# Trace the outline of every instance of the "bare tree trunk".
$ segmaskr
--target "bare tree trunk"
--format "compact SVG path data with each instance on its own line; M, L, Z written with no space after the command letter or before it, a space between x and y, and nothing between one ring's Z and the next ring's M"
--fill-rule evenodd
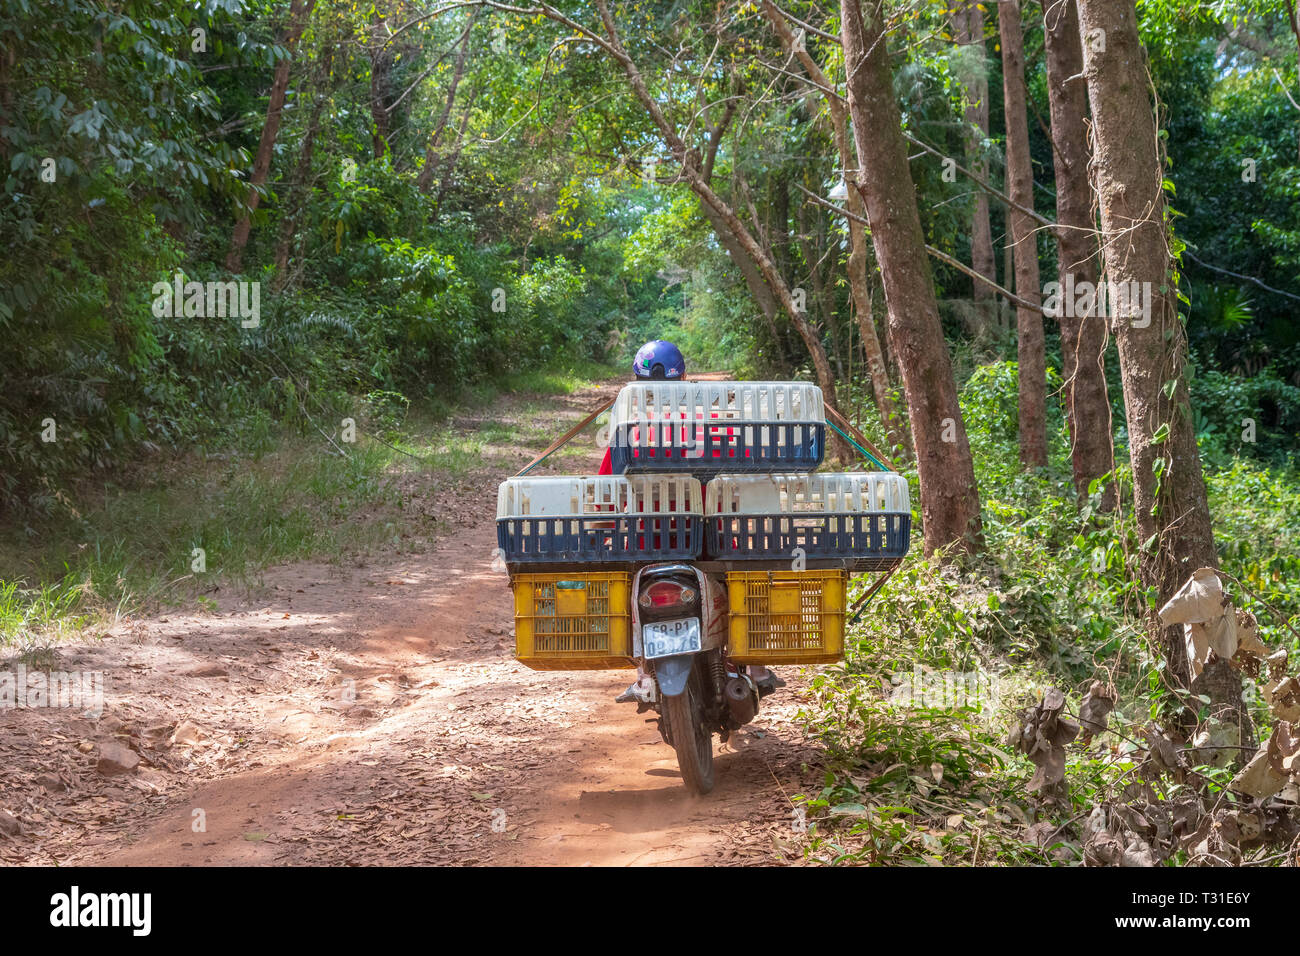
M387 140L390 133L391 113L386 103L390 78L396 53L392 45L387 43L388 35L385 14L377 3L374 8L374 19L370 29L370 105L373 127L372 142L374 159L381 160L387 148Z
M900 367L916 449L926 553L950 546L972 552L983 546L980 506L970 449L958 401L949 353L943 338L898 108L895 100L885 38L882 0L869 0L865 16L859 0L841 0L841 25L848 85L848 103L860 164L857 187L862 190L885 293L891 345Z
M292 242L301 208L307 194L306 182L311 173L311 164L315 138L324 106L328 98L323 94L317 96L303 138L292 184L282 217L274 259L275 269L275 289L282 289L288 280L288 267Z
M781 336L775 320L779 305L757 265L747 254L722 220L707 203L701 202L701 208L720 244L740 273L753 300L762 314L774 347L778 352L778 363L785 364L785 358L781 351ZM711 185L717 152L734 114L735 101L729 99L722 116L709 130L709 138L700 173L702 180ZM707 121L709 111L705 108L704 115Z
M1034 204L1032 171L1029 144L1022 27L1019 0L998 0L998 18L1002 49L1008 192L1013 202L1030 209ZM1019 443L1021 465L1027 469L1046 466L1046 387L1044 331L1041 309L1017 303L1017 340L1019 395ZM1041 301L1036 228L1032 218L1012 206L1008 212L1014 248L1015 290L1017 296L1036 305Z
M1088 170L1088 146L1085 125L1087 102L1077 10L1073 0L1044 0L1045 52L1056 186L1058 278L1062 291L1088 283L1096 288L1098 251ZM1070 430L1073 480L1079 499L1086 499L1091 482L1113 471L1114 459L1110 406L1104 369L1107 329L1100 311L1084 315L1063 300L1059 313L1067 422ZM1115 484L1107 481L1102 494L1101 510L1113 509L1116 499Z
M892 446L908 458L911 453L910 436L904 426L892 394L885 358L872 313L872 298L870 292L868 242L861 220L866 218L866 209L857 189L849 189L847 205L850 215L848 223L850 246L848 265L848 276L855 314L876 405ZM795 54L807 75L823 94L830 113L839 162L847 182L859 165L848 132L847 106L819 65L807 51L805 44L797 43L783 15L770 0L764 0L763 11L787 50ZM987 202L985 224L987 228Z
M1185 330L1177 313L1167 214L1162 187L1163 163L1138 33L1134 0L1078 0L1081 32L1090 40L1083 46L1086 78L1093 119L1093 164L1100 203L1106 280L1129 294L1112 298L1112 325L1116 334L1125 398L1139 537L1144 541L1139 560L1142 582L1157 589L1161 604L1173 595L1196 568L1217 566L1217 557L1192 421L1185 371L1187 352ZM1241 712L1240 680L1217 671L1230 665L1219 661L1203 673L1216 714L1229 718ZM1180 626L1163 630L1168 674L1185 685L1189 676Z
M989 89L984 34L983 12L975 0L968 0L956 12L954 18L955 37L960 45L971 47L975 55L967 65L968 75L963 77L967 101L963 116L967 128L965 138L966 165L979 180L987 182L989 170L981 141L989 136ZM983 189L975 189L971 231L972 270L996 282L996 266L990 222L988 195ZM989 285L973 279L973 297L978 301L989 301L995 298L994 289Z
M266 117L249 184L254 188L249 197L248 205L235 226L225 265L232 274L242 270L242 258L251 230L251 218L260 203L260 196L256 189L267 181L272 160L275 141L279 130L289 80L291 56L279 62L275 68ZM315 0L292 0L289 21L279 39L281 45L292 53L312 11Z
M450 188L452 179L465 143L467 127L471 117L473 105L479 93L479 85L475 84L471 86L470 94L464 106L460 122L458 126L454 147L446 160L440 163L441 175L438 194L435 200L435 210L440 209L444 198Z
M444 107L433 129L426 148L424 165L417 178L417 186L422 192L427 194L434 180L440 160L440 150L441 140L453 108L459 85L463 77L469 48L470 35L481 8L477 7L471 10L466 27L462 35Z

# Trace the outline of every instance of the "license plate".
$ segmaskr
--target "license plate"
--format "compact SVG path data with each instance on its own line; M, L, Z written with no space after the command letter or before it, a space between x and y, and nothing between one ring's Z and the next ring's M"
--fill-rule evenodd
M642 628L642 640L645 658L651 659L697 652L701 650L700 620L693 617L668 621L644 624Z

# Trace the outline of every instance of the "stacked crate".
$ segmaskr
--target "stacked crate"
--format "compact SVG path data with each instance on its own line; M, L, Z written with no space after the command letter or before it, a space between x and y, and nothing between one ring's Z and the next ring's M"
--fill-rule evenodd
M905 557L910 541L910 503L906 479L893 472L876 473L828 473L717 476L707 484L706 505L708 517L707 550L717 560L740 562L776 559L842 562L848 571L885 571Z
M703 543L703 487L697 478L687 475L649 474L600 476L518 477L506 480L499 488L497 519L498 553L510 570L515 598L516 658L535 669L583 669L633 666L629 592L636 562L698 559Z
M678 472L710 477L721 472L762 472L812 469L821 462L826 428L821 390L815 386L788 382L653 382L629 384L620 391L611 416L610 438L612 466L615 472Z
M636 382L622 388L611 413L609 437L613 475L508 479L499 487L497 548L511 573L516 597L517 657L531 667L568 668L633 665L627 615L632 572L641 565L665 561L696 562L712 573L726 573L731 616L729 652L740 663L822 662L842 656L847 577L851 572L885 570L903 560L910 539L910 506L906 481L894 473L819 474L827 428L821 391L816 386L791 382Z
M722 475L709 481L706 493L707 530L706 549L711 558L726 562L730 609L729 655L739 663L829 663L842 658L848 573L889 570L903 559L909 546L911 514L906 481L901 475L887 473Z

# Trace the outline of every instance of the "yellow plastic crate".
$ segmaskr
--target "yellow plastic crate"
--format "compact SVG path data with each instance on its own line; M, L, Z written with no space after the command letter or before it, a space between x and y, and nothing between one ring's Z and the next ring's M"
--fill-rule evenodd
M515 602L516 658L528 667L543 670L583 670L633 667L629 598L631 574L624 572L580 572L576 573L537 573L517 574L512 580Z
M782 571L728 572L727 577L730 616L729 657L739 663L762 664L801 663L807 664L828 663L842 659L845 618L847 573L842 570L826 571Z

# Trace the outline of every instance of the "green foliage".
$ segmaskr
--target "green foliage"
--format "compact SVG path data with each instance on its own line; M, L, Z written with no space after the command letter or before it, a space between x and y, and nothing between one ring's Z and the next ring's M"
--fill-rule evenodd
M1073 802L1041 817L1061 826L1113 791L1135 765L1129 740L1146 721L1168 722L1183 706L1165 687L1163 654L1145 639L1153 596L1137 583L1139 543L1131 512L1099 514L1097 496L1079 505L1073 498L1063 429L1051 432L1051 465L1037 475L1020 472L1014 421L1016 394L1014 364L999 362L976 368L960 393L984 504L985 553L943 566L914 554L873 599L860 623L848 631L846 662L812 679L813 701L804 714L808 729L827 744L829 767L824 788L796 799L813 825L804 848L810 858L829 863L921 864L973 862L977 832L982 862L1077 864L1079 846L1063 835L1044 848L1026 842L1023 832L1037 814L1024 788L1033 768L1024 758L1008 754L1003 739L1017 712L1036 701L1049 685L1065 689L1074 708L1092 680L1101 677L1117 688L1116 740L1068 751L1066 771ZM1292 465L1271 467L1254 458L1233 457L1221 446L1207 454L1206 481L1225 583L1237 606L1256 614L1266 643L1300 652L1294 630L1300 622L1300 564L1293 545L1300 533L1300 476ZM1204 409L1277 387L1277 382L1198 376L1192 383ZM1131 478L1124 467L1116 475L1122 501L1132 501ZM1269 717L1257 700L1254 718L1264 724ZM1203 451L1218 438L1209 432L1201 437Z
M1235 455L1247 456L1282 466L1295 466L1300 459L1300 389L1281 380L1274 370L1266 369L1253 376L1245 377L1214 370L1199 371L1189 382L1200 448L1208 460L1222 467Z

